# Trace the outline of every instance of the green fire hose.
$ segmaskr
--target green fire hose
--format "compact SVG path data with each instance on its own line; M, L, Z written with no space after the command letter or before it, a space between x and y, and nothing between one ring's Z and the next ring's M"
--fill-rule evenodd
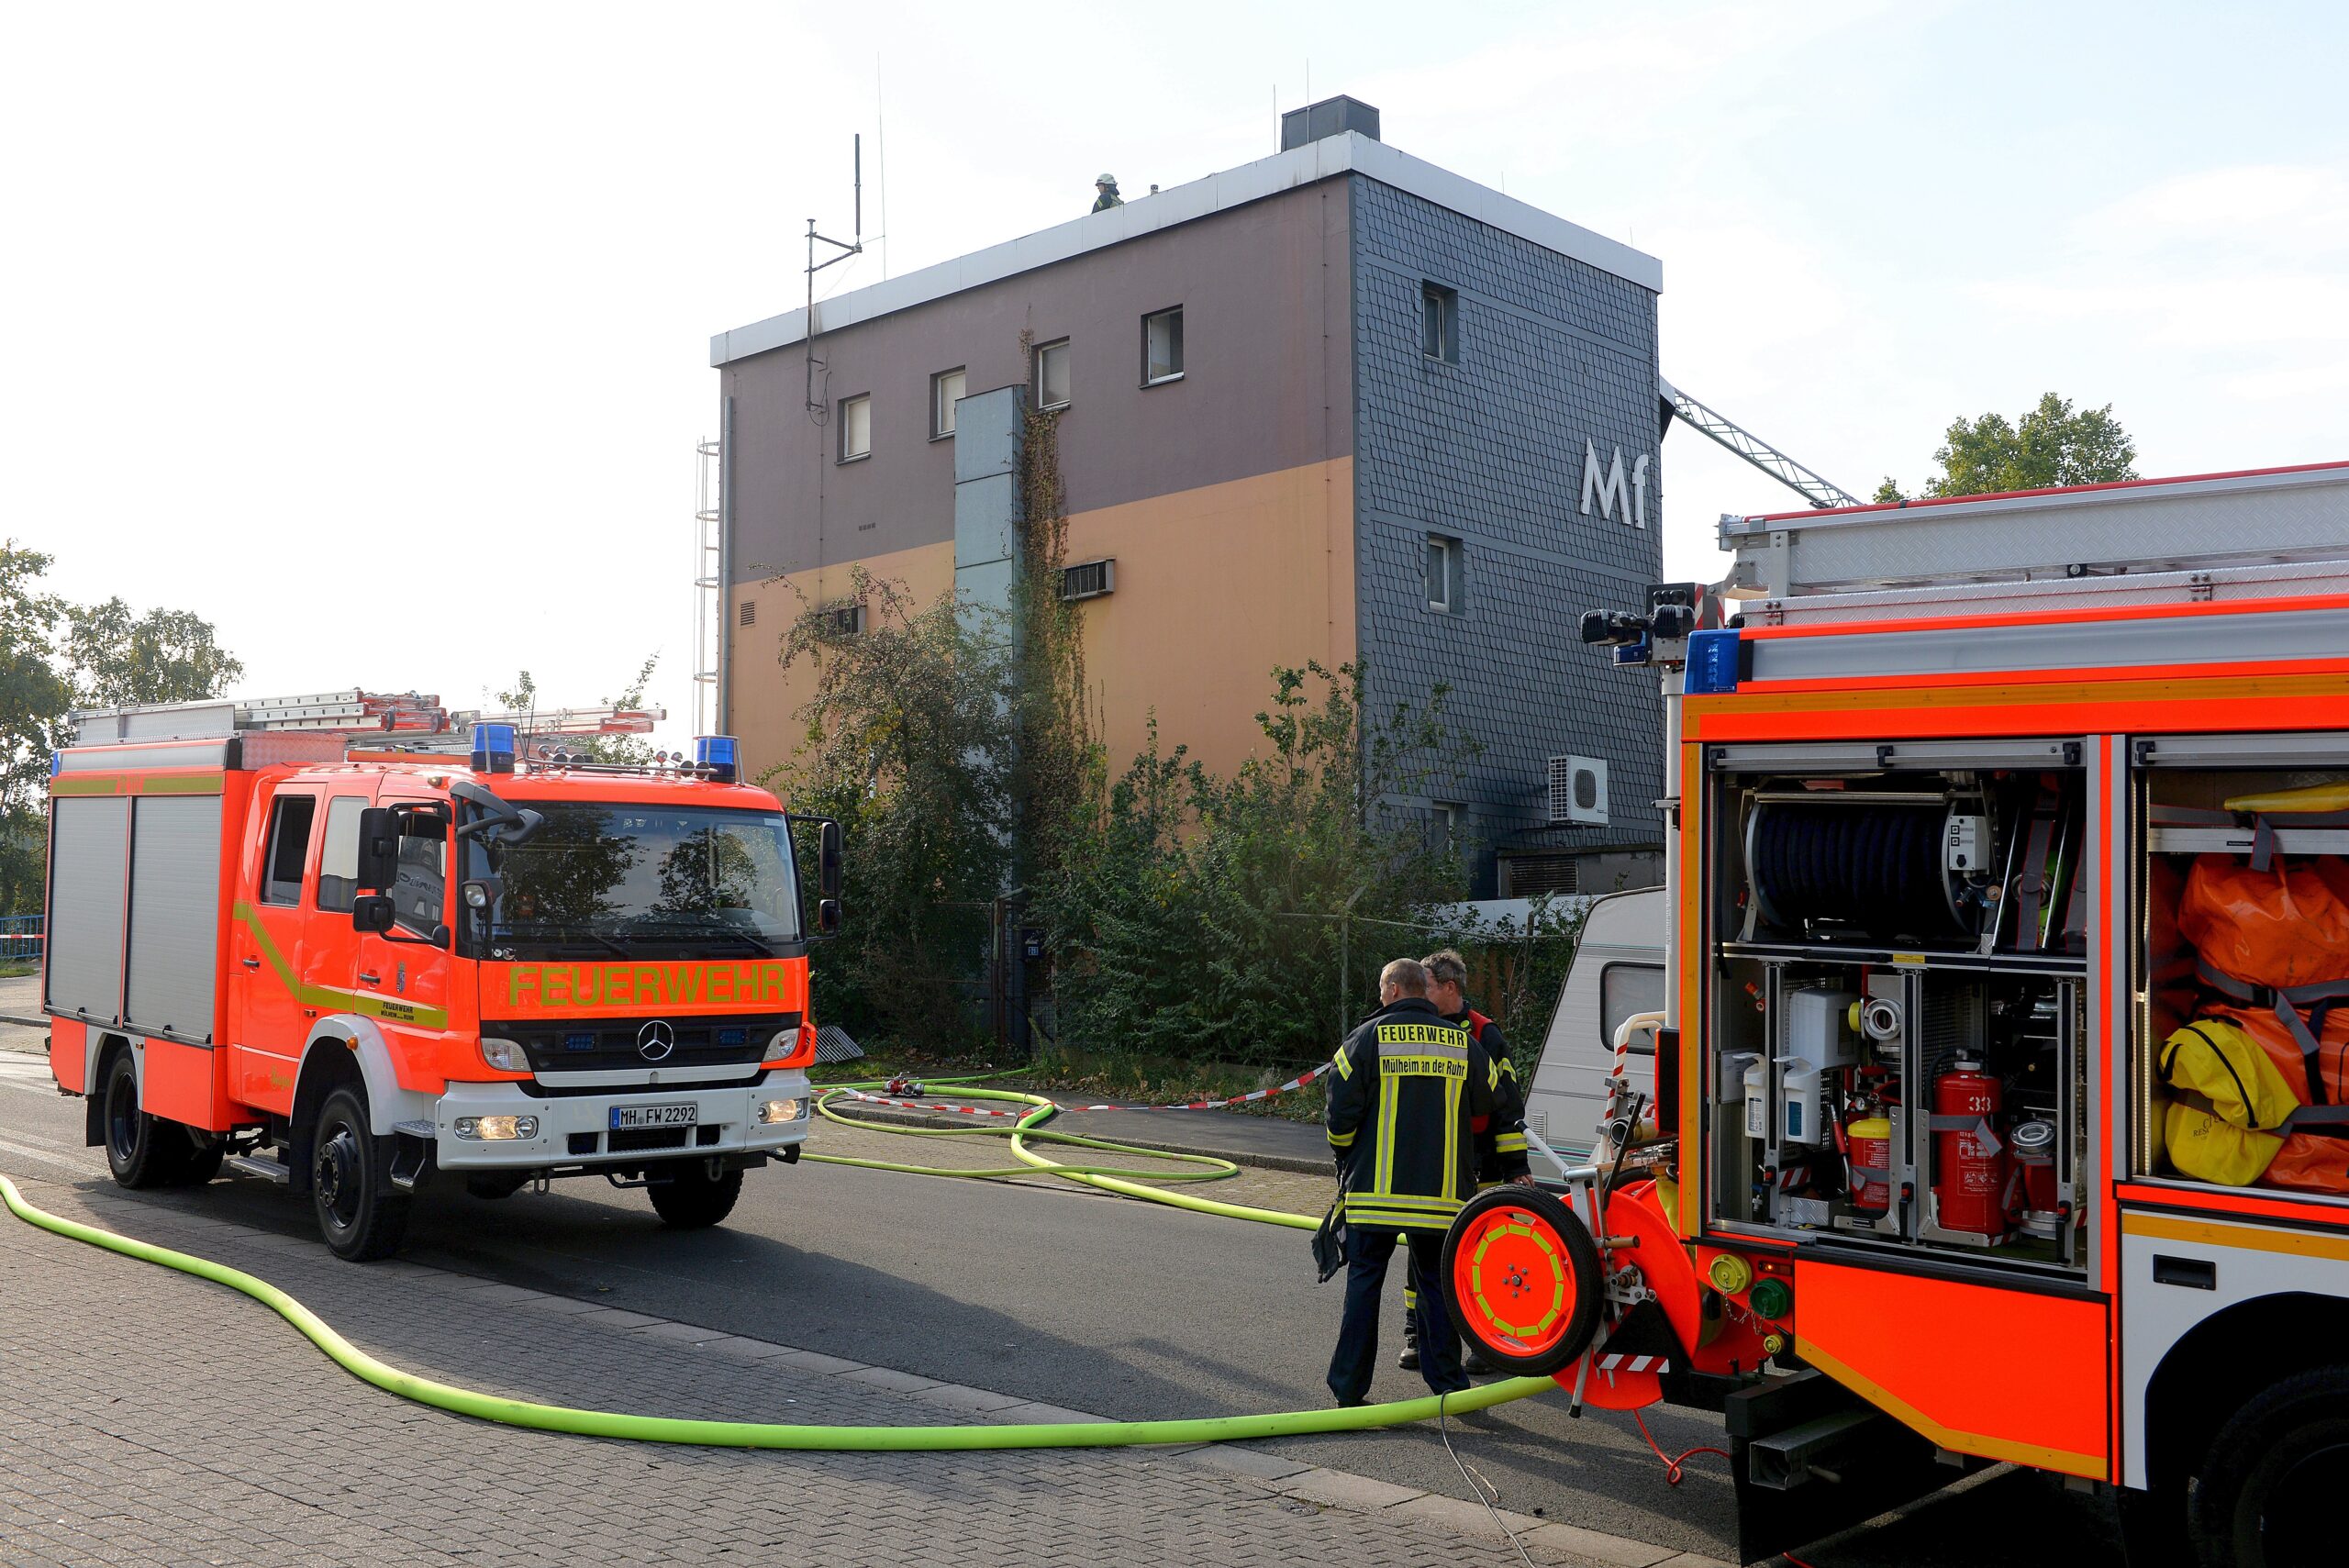
M1166 1151L1041 1128L1060 1108L1049 1098L1032 1094L970 1087L971 1079L933 1080L938 1087L952 1086L955 1098L1027 1104L1036 1108L1008 1126L920 1128L854 1118L834 1110L830 1102L844 1091L878 1086L869 1084L827 1085L816 1102L818 1113L837 1124L904 1136L940 1138L1007 1136L1019 1166L971 1168L942 1167L816 1154L802 1155L806 1161L935 1176L982 1179L1030 1174L1039 1172L1121 1195L1215 1216L1308 1230L1318 1228L1318 1217L1220 1202L1149 1185L1147 1182L1201 1182L1225 1179L1238 1174L1238 1165L1215 1156ZM1174 1162L1202 1169L1167 1172L1104 1165L1060 1163L1028 1147L1032 1140L1100 1152Z
M451 1413L521 1428L602 1438L747 1449L909 1451L1110 1447L1239 1440L1361 1430L1469 1413L1555 1388L1550 1377L1508 1378L1459 1393L1352 1407L1204 1418L1016 1425L823 1426L654 1417L550 1405L485 1394L407 1373L358 1349L297 1299L266 1281L233 1267L50 1214L26 1200L10 1179L0 1175L0 1197L17 1218L61 1236L228 1286L268 1306L351 1374L388 1393ZM1146 1180L1213 1180L1237 1173L1230 1161L1175 1154L1039 1129L1058 1108L1042 1096L957 1086L958 1096L1032 1103L1036 1108L1008 1128L913 1129L891 1126L885 1130L919 1135L1008 1134L1019 1165L983 1170L918 1166L831 1156L807 1156L826 1162L965 1178L1039 1173L1203 1213L1308 1229L1319 1223L1309 1217L1213 1201L1141 1184ZM1030 1140L1202 1165L1203 1171L1160 1173L1116 1166L1062 1164L1027 1147ZM879 1127L841 1116L818 1103L827 1117L847 1125Z

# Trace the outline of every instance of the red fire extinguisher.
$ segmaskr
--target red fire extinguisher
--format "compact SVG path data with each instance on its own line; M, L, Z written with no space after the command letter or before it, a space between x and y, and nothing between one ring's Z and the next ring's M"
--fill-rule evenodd
M1936 1082L1934 1104L1936 1169L1933 1185L1942 1229L1994 1236L2005 1232L2004 1200L2009 1157L1993 1128L2003 1106L2000 1082L1982 1072L1982 1062L1960 1056Z

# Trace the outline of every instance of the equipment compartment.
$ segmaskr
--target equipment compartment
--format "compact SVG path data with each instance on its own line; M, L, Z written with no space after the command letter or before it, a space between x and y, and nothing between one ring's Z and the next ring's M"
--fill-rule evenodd
M2340 735L2182 738L2140 742L2136 795L2142 873L2136 987L2142 998L2132 1046L2132 1168L2139 1176L2349 1200L2349 761Z
M1855 1247L1929 1251L1988 1264L2076 1273L2086 1266L2085 996L2089 897L2081 868L2089 817L2078 743L1938 744L1930 757L1892 748L1721 748L1710 758L1711 952L1711 1218L1721 1225L1832 1238Z

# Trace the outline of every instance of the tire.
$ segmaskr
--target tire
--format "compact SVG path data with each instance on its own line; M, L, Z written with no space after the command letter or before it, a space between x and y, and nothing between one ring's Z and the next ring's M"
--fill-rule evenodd
M1598 1329L1603 1300L1603 1276L1598 1250L1585 1226L1558 1196L1538 1188L1511 1184L1482 1191L1463 1207L1445 1236L1442 1260L1442 1300L1454 1328L1490 1361L1515 1375L1549 1375L1584 1355Z
M668 1168L666 1181L655 1180L646 1190L658 1217L670 1228L684 1229L710 1228L723 1221L736 1205L742 1186L743 1171L733 1168L713 1178L705 1160L676 1162Z
M2254 1397L2219 1429L2189 1494L2188 1525L2198 1562L2207 1568L2296 1568L2341 1562L2343 1551L2338 1510L2349 1485L2349 1365L2307 1371L2279 1382Z
M373 1135L362 1091L348 1085L331 1090L319 1109L310 1144L310 1180L314 1208L323 1239L331 1251L345 1261L362 1262L386 1258L397 1251L404 1239L411 1207L411 1195L392 1186L389 1174L395 1139Z
M124 1188L139 1190L169 1185L182 1177L193 1151L184 1129L175 1123L150 1115L139 1108L137 1067L128 1050L117 1050L110 1055L105 1079L102 1119L108 1166L115 1181Z

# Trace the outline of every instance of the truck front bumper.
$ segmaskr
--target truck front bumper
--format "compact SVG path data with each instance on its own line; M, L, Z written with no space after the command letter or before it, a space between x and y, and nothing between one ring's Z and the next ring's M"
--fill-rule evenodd
M753 1085L719 1087L685 1084L618 1088L593 1093L532 1095L516 1083L451 1084L435 1106L435 1155L440 1169L454 1171L534 1169L571 1165L629 1166L675 1157L777 1152L803 1142L812 1123L812 1095L804 1071L770 1070ZM696 1111L691 1125L614 1131L615 1109L689 1106ZM529 1137L485 1138L478 1135L484 1118L517 1118ZM762 1120L763 1106L795 1101L796 1115L785 1120ZM459 1133L461 1120L473 1136Z

